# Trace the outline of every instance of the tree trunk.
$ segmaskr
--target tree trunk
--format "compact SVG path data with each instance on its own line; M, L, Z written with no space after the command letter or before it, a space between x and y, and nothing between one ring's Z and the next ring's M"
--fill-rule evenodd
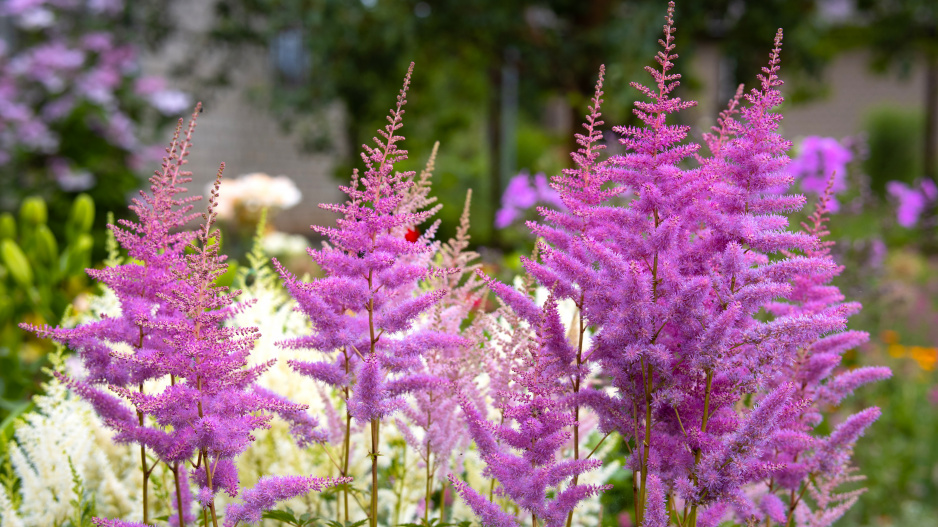
M925 116L925 126L923 156L923 169L925 177L938 183L938 171L936 171L936 158L938 158L938 139L936 131L938 127L938 52L928 52L926 56Z
M501 131L502 127L501 120L501 73L502 65L500 60L496 59L489 69L488 132L489 152L489 215L488 222L491 229L490 246L497 249L502 245L498 230L495 226L495 218L501 202L502 183L501 164L501 154L502 142Z

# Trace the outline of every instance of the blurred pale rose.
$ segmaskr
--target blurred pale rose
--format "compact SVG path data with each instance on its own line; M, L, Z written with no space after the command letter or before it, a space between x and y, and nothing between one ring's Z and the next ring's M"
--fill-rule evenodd
M218 214L221 219L242 221L248 224L256 223L258 215L262 209L267 208L273 211L291 208L301 201L301 193L292 180L284 175L272 177L264 173L252 173L232 179L223 179L219 191Z

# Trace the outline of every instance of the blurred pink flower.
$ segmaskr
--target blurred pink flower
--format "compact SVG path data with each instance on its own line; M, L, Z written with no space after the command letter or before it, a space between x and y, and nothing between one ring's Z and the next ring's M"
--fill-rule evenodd
M531 177L528 171L524 170L510 180L502 196L501 206L496 215L495 228L503 229L509 226L537 203L542 203L560 209L565 208L558 193L550 186L544 173L537 173L534 177L534 185L531 184Z
M847 189L846 177L847 171L847 165L853 158L853 153L832 137L808 136L803 139L800 145L798 156L792 160L789 166L789 172L800 181L801 187L805 192L811 192L819 196L823 194L828 184L832 174L834 179L828 208L830 212L836 212L840 209L835 195Z
M899 181L889 181L886 186L887 192L898 200L897 219L899 225L908 228L914 227L918 222L920 215L928 204L934 203L938 195L938 189L931 180L926 179L921 181L917 188L909 186Z

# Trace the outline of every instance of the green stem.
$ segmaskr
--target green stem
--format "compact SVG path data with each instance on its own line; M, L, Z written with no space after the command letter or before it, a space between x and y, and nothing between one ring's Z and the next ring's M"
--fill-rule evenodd
M576 317L578 318L579 324L578 345L576 361L577 371L573 384L573 390L575 397L580 390L582 380L579 368L583 363L582 355L583 347L583 335L585 328L584 319L582 315L582 307L584 299L583 293L581 293L580 301L577 305ZM579 413L580 407L578 403L574 404L573 448L574 460L579 460ZM566 527L572 527L573 509L568 514ZM575 487L578 483L578 474L574 474L571 487Z
M181 487L179 471L179 463L174 463L172 469L174 480L176 493L178 520L179 527L185 527L184 512L181 491Z
M712 385L713 375L711 370L706 370L706 386L704 411L701 426L701 436L706 433L709 416L710 397L712 389ZM698 482L697 473L697 467L700 461L702 452L700 448L696 448L695 455L693 478L695 486ZM691 527L696 527L698 506L697 504L692 504L688 526Z
M377 504L378 490L377 486L378 482L378 452L379 428L380 422L376 418L371 421L371 448L372 466L371 477L372 481L370 511L370 527L377 527Z

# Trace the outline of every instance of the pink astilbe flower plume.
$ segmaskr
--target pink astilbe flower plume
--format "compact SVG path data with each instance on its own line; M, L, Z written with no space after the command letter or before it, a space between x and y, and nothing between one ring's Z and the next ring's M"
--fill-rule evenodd
M425 350L463 347L466 341L458 335L421 327L419 321L447 292L440 289L422 291L419 283L433 274L452 272L444 269L428 271L429 258L434 248L427 234L410 240L406 233L427 221L435 211L423 190L424 180L414 181L414 172L395 173L394 164L407 158L407 151L398 148L399 136L413 64L412 63L386 127L380 130L374 147L363 145L364 176L355 171L350 184L339 188L349 196L345 203L319 205L340 215L336 227L312 227L329 240L321 249L308 251L326 276L304 284L274 261L287 289L312 323L312 334L285 342L286 347L313 350L328 355L324 361L290 361L295 370L342 391L347 403L343 452L347 454L351 420L371 424L372 500L369 515L372 527L377 523L377 453L380 422L404 407L404 395L433 386L436 378L420 370ZM348 476L348 455L342 456L341 476Z
M191 212L193 204L201 196L179 197L187 189L182 186L191 181L191 173L184 170L200 108L197 104L186 129L181 118L161 166L150 179L149 192L141 191L129 207L137 215L137 221L119 220L117 225L109 225L117 241L127 252L129 257L126 262L99 270L90 268L87 273L114 292L121 306L121 316L107 317L72 328L53 328L22 325L28 330L61 343L77 353L87 373L85 379L60 377L75 393L89 402L107 426L117 431L115 441L140 444L141 450L141 469L143 476L144 521L148 521L147 498L148 479L153 467L146 459L146 450L151 449L163 460L173 446L170 435L159 427L151 427L145 418L150 412L143 408L130 409L122 400L98 386L107 386L128 393L133 390L143 394L145 381L162 378L167 374L154 363L176 355L169 342L173 333L168 328L175 324L186 324L185 313L162 299L180 285L176 274L185 266L183 253L197 235L184 226L199 215Z
M453 454L467 450L471 441L458 400L451 395L455 390L478 402L483 399L481 390L474 382L480 365L486 358L478 346L470 347L470 343L484 340L484 331L490 330L491 317L481 311L481 303L486 293L483 280L475 271L480 268L478 253L469 250L469 217L471 198L471 189L467 194L456 237L438 247L439 263L442 267L460 270L454 273L437 273L428 278L427 287L448 292L432 309L422 325L439 331L467 336L463 345L444 347L434 346L424 351L422 364L419 370L429 377L441 380L414 392L402 409L403 418L395 421L408 445L421 457L426 473L426 489L424 503L424 520L429 522L431 498L435 489L435 480L444 478L455 469ZM432 169L433 154L420 180Z
M504 423L497 425L488 422L473 402L462 395L461 403L472 436L486 465L483 474L499 482L497 494L508 498L519 507L533 516L535 525L542 520L547 527L559 527L565 524L569 514L579 502L605 490L608 486L576 484L575 477L601 466L601 461L594 459L557 460L558 453L570 439L569 427L573 424L572 416L562 403L563 388L558 381L558 365L553 355L546 350L545 327L550 314L556 316L556 302L551 296L544 307L545 314L537 330L537 338L529 345L524 365L515 371L517 387L512 393L502 394ZM500 525L508 524L508 518L498 513L497 506L462 483L455 488L479 517ZM451 481L458 481L451 475Z
M241 497L243 503L234 503L227 505L223 526L228 527L234 527L240 523L257 523L261 521L263 512L272 509L278 502L306 494L312 491L321 491L327 488L350 482L353 478L319 478L295 476L263 476L255 486L242 492Z
M833 347L856 340L843 330L850 305L828 309L775 311L767 322L759 314L765 307L788 301L799 280L827 281L838 270L811 233L789 231L786 214L803 206L804 197L778 193L792 183L786 168L789 143L777 133L781 115L774 110L782 101L778 79L781 32L757 88L744 95L739 90L707 139L710 156L698 155L698 145L687 141L688 126L668 123L672 115L696 104L673 96L681 77L674 73L673 3L670 4L656 68L648 68L654 86L634 85L648 100L635 103L640 126L616 127L627 153L601 162L598 158L600 83L573 168L553 182L568 210L542 212L545 223L529 225L542 242L540 261L525 260L526 271L559 298L573 299L581 314L581 333L588 328L594 334L588 350L568 343L551 308L539 308L523 293L489 279L490 288L522 319L538 327L539 350L555 378L565 379L557 389L571 409L586 406L598 413L603 431L619 431L632 448L627 462L633 473L637 523L665 524L673 512L692 524L715 521L730 508L745 520L764 515L743 490L783 469L785 464L768 459L779 437L809 406L793 385L774 381L800 350L820 342ZM596 358L615 392L576 389ZM663 518L644 518L653 495L668 504ZM841 386L850 387L878 374L865 372L844 378ZM691 155L701 163L696 169L683 167ZM742 400L752 395L756 406L747 410ZM771 498L766 506L777 516Z
M132 206L140 223L126 221L113 228L118 241L132 257L131 263L89 272L114 290L122 305L122 317L107 318L72 329L30 328L76 348L90 372L87 380L64 379L81 396L87 399L117 433L116 441L140 443L144 486L144 523L148 522L146 484L155 464L147 462L146 449L151 449L174 473L174 526L192 523L191 505L193 498L211 513L212 525L218 525L214 499L219 490L237 498L240 488L234 461L254 439L252 432L267 425L273 414L283 415L315 441L315 422L301 417L306 407L294 404L267 391L255 389L254 382L272 363L248 367L248 359L258 334L257 328L237 328L224 325L240 308L232 302L238 294L216 284L216 280L226 271L225 256L219 253L219 233L214 227L222 167L218 172L201 228L195 232L185 230L193 198L178 199L189 174L182 171L198 113L198 106L182 142L178 130L161 168L151 179L151 194L142 193ZM143 382L152 379L168 379L169 386L144 393ZM130 404L130 408L119 399L93 385L102 384ZM101 519L100 525L121 524ZM193 497L190 481L199 488Z
M775 385L792 381L798 382L795 397L805 402L795 419L786 427L775 432L772 442L775 449L766 455L765 460L780 467L767 478L767 490L762 503L772 503L772 513L766 512L769 520L784 526L794 514L811 510L803 500L805 487L816 489L807 479L826 482L841 481L848 473L848 466L853 445L859 436L880 414L879 408L869 408L849 417L827 438L812 435L813 429L825 419L822 410L829 405L836 405L860 385L890 377L891 371L884 367L863 367L843 372L836 371L844 353L868 341L868 333L848 329L803 344L768 383ZM848 316L860 310L859 304L846 302L838 288L830 283L844 268L834 265L829 251L834 242L826 241L829 204L834 188L832 176L808 221L802 224L803 231L817 239L816 246L805 251L806 256L828 260L831 271L824 273L801 273L792 278L793 289L784 302L773 302L767 306L770 312L780 316L808 316L826 313L833 315ZM836 514L825 514L826 503L816 501L817 510L812 512L813 525L827 525L820 520L827 518L832 522L847 509L842 509ZM786 498L781 514L776 514L781 498ZM838 506L851 505L852 501L837 501ZM835 486L825 490L832 492Z

